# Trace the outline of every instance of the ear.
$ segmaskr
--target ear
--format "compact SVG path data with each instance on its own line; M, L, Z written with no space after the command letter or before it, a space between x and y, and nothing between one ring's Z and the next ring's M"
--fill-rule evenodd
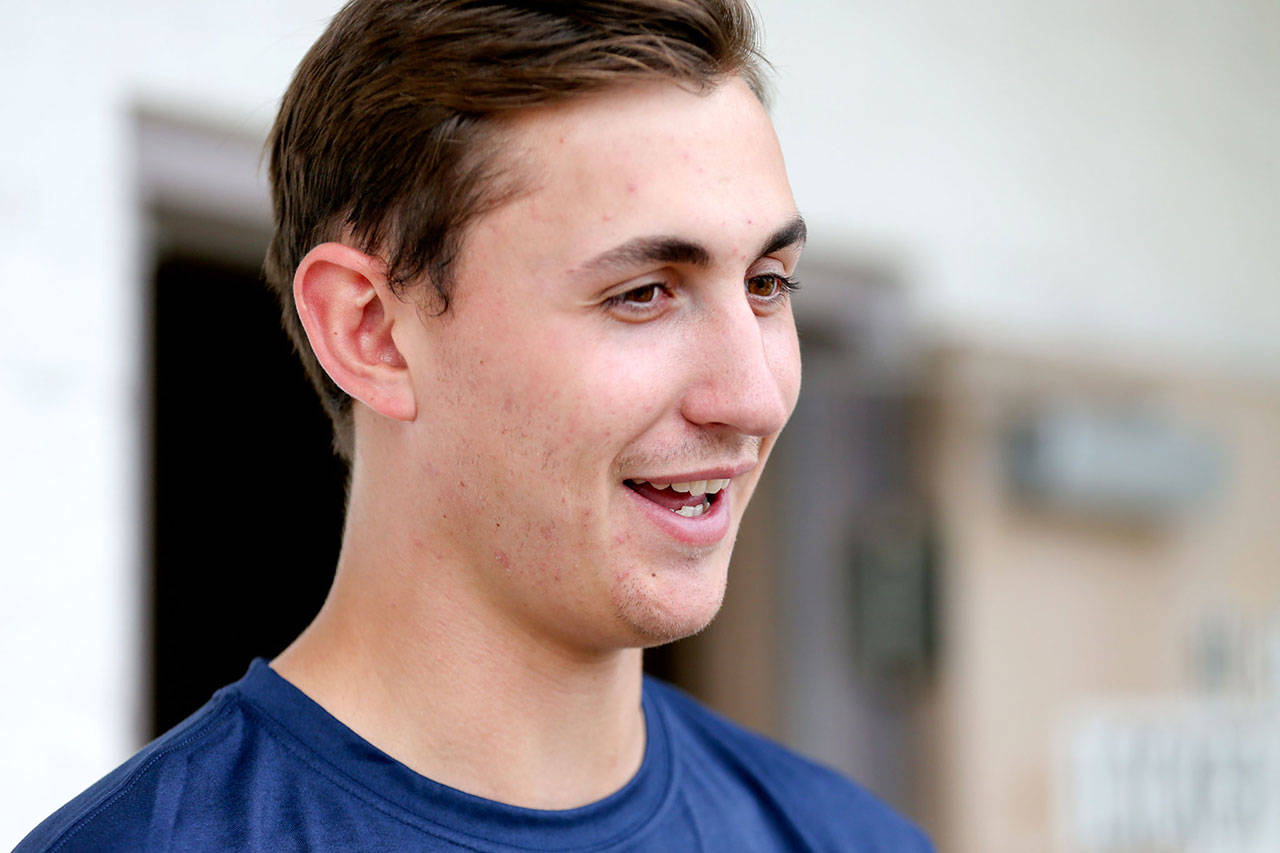
M346 393L378 413L397 420L410 421L416 416L416 402L406 360L395 344L392 333L394 323L417 315L407 311L389 287L382 261L348 246L328 241L313 248L304 258L295 272L293 290L298 314L316 357L329 376Z

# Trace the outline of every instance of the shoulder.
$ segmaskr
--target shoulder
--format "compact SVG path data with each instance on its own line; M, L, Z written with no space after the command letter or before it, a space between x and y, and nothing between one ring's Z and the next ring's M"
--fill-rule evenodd
M837 771L794 752L711 711L680 690L653 679L646 679L646 688L657 705L663 708L670 728L669 739L683 772L697 777L716 776L710 784L737 784L789 823L795 825L818 849L845 849L897 851L933 851L931 843L920 829L870 792Z
M38 825L17 847L14 853L116 849L149 849L155 846L157 824L172 816L180 801L191 799L191 780L199 778L211 788L227 782L232 774L227 762L245 740L246 718L232 689L225 689L185 721L145 747Z

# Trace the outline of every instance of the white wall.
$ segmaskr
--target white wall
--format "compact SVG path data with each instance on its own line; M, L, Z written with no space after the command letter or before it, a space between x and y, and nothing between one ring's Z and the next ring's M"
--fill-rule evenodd
M829 258L874 253L904 265L921 325L960 335L995 335L1081 348L1098 347L1280 376L1280 164L1280 7L1271 0L1133 2L827 3L810 0L766 0L760 4L780 82L776 116L800 202L814 231L813 250ZM130 141L130 112L137 103L164 106L263 134L292 68L338 4L319 0L202 3L69 1L57 4L7 4L0 41L0 383L0 582L0 674L7 689L0 711L0 845L13 842L48 811L123 758L138 744L142 638L139 425L141 410L139 220Z
M1280 91L1280 5L1271 0L1059 0L967 2L804 2L761 0L770 50L782 78L776 116L797 194L825 250L848 246L893 254L910 268L918 317L931 327L1069 347L1138 350L1137 357L1207 362L1230 369L1280 374Z
M139 427L142 419L140 237L131 133L133 108L140 104L165 106L264 134L293 67L338 4L331 2L257 3L235 0L214 4L129 0L108 4L81 2L7 4L0 34L0 116L0 358L0 484L0 672L6 692L0 709L0 847L9 848L43 816L136 749L142 725L143 582Z

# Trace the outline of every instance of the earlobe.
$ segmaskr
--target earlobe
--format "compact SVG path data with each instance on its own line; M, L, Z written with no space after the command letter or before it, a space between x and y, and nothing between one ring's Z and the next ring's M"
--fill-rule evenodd
M297 267L293 287L298 314L317 359L333 381L349 395L384 416L405 422L416 417L416 402L406 360L397 347L392 332L401 306L387 283L382 262L351 247L333 242L315 246Z

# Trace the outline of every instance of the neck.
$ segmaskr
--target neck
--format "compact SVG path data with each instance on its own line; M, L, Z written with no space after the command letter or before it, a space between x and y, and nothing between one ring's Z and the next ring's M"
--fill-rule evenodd
M488 606L467 581L467 570L440 548L396 547L415 538L387 528L404 516L403 509L370 507L355 483L334 587L314 623L272 663L273 668L363 738L425 777L468 793L522 807L564 810L594 802L621 788L638 771L644 752L644 720L640 709L641 657L640 649L580 650L539 637Z

